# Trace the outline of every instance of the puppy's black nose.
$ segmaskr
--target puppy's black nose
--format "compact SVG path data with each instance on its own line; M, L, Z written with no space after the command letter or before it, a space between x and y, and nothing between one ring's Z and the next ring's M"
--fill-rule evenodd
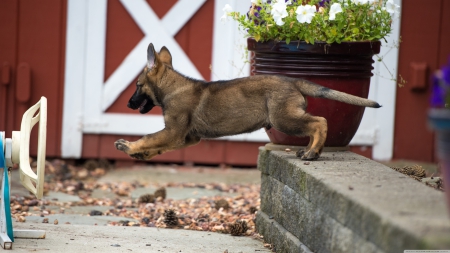
M130 102L128 102L127 105L128 108L132 108Z

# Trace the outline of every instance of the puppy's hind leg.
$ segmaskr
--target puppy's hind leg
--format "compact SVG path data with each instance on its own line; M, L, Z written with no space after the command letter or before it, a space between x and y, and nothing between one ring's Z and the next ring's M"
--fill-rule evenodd
M313 116L309 114L305 114L302 118L304 121L301 123L303 127L302 131L306 135L310 137L310 141L307 147L303 150L299 150L296 155L304 160L314 160L318 159L323 149L327 134L327 122L325 118L316 116Z
M298 157L302 157L308 150L310 150L312 145L314 141L314 136L309 136L310 138L310 140L308 144L305 148L301 149L300 149L296 152L296 156Z
M288 110L283 114L279 114L275 116L271 117L271 122L276 129L289 135L302 136L310 136L310 141L307 147L303 150L300 150L295 154L303 160L314 160L318 159L323 149L327 134L327 122L325 118L310 115L302 110L296 108L295 112L292 110Z

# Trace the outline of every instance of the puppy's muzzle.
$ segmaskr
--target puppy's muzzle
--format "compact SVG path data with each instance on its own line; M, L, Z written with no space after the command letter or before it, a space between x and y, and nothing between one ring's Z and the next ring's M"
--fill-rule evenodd
M135 95L132 96L127 105L129 108L134 110L139 109L140 114L144 114L151 110L155 105L154 104L152 99L148 96L144 94L142 94L137 96Z

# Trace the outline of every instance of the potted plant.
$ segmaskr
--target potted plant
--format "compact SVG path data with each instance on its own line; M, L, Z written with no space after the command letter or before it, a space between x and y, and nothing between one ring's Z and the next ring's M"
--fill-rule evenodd
M248 50L252 52L251 67L251 75L268 74L277 74L306 79L336 90L367 98L372 74L373 55L379 53L381 42L391 31L391 25L394 15L399 12L399 6L391 0L251 0L251 6L247 14L241 14L233 11L229 5L225 5L223 20L231 18L237 21L240 27L246 31L249 37L247 41ZM358 129L364 112L364 108L329 100L308 98L308 112L314 115L325 117L329 123L328 135L325 146L347 146ZM272 143L277 144L306 146L309 139L289 136L272 128L266 131Z
M431 128L435 130L436 134L435 136L436 140L436 149L444 181L444 189L445 189L448 207L450 212L450 57L447 65L444 66L433 75L433 87L431 99L431 108L428 114L428 121Z

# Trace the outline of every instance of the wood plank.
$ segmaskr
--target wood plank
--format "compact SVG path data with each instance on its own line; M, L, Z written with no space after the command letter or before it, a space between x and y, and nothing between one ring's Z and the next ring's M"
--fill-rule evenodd
M440 31L440 39L438 57L439 55L439 60L438 65L439 67L445 64L449 64L450 60L450 1L446 0L441 0L442 4L441 12Z
M264 146L266 143L244 142L226 142L225 159L225 164L240 166L256 166L259 152L259 147Z
M244 51L244 47L246 50L246 38L242 35L245 33L239 30L238 23L230 20L226 22L222 22L220 18L223 14L223 8L226 4L230 4L233 10L242 13L246 13L249 9L250 6L248 1L236 0L214 0L214 5L213 30L214 32L212 38L213 42L212 59L212 72L210 76L211 80L225 80L239 77L248 76L250 72L250 64L245 64L242 58Z
M14 87L15 77L15 68L17 64L16 55L17 51L18 29L17 31L18 23L18 0L14 1L0 1L0 27L0 49L0 68L5 64L10 65L10 74L9 72L10 79L9 83L0 83L0 129L6 133L6 137L10 138L12 130L16 130L13 125L15 121L16 115L14 111L14 107L15 91ZM6 74L1 71L2 75Z
M61 20L62 1L56 0L45 0L39 1L23 0L19 2L19 25L18 29L19 33L18 50L18 64L23 62L29 64L31 68L31 79L32 91L30 101L25 105L29 107L34 104L43 96L47 97L49 105L48 108L48 126L47 135L48 140L57 140L58 126L62 116L58 114L59 89L61 89L59 74L61 69L60 62L60 55L62 52L61 32L63 32ZM54 156L59 154L60 144L53 141L47 141L47 156ZM35 155L37 147L37 131L33 131L30 148L31 154ZM16 129L20 128L20 120L16 120ZM16 106L20 105L16 103Z
M165 153L161 155L159 155L155 157L150 161L154 162L158 162L173 163L183 163L184 161L183 159L185 150L183 149L179 150L177 150Z
M190 162L198 164L220 164L225 162L225 156L224 158L225 151L226 141L214 140L202 140L199 144L186 148L184 154L183 158L184 162Z
M87 9L86 44L85 59L84 92L83 97L84 103L83 124L100 124L100 117L103 111L101 102L103 98L104 84L105 58L107 18L107 0L100 0L96 1L89 1L88 4Z
M101 147L100 142L100 135L89 134L85 134L83 135L82 146L82 151L81 156L84 158L96 158L100 157L100 151Z
M439 30L441 19L442 0L431 0L426 2L419 0L409 0L403 6L401 16L402 16L401 31L402 42L400 46L399 61L399 69L398 73L403 76L406 81L410 80L412 73L410 66L411 62L424 62L428 64L430 70L436 69L438 60L437 49L439 46ZM397 88L397 98L394 143L394 159L408 159L429 162L433 161L433 134L429 131L426 119L429 106L430 88L425 91L419 92L412 92L407 83L404 88Z
M372 146L348 146L350 147L350 151L354 153L358 154L367 158L372 159Z
M204 78L209 81L210 80L211 72L210 68L212 59L212 45L213 29L214 7L214 1L209 0L198 11L194 17L185 25L189 27L188 46L187 53L191 60L195 65Z
M91 158L95 159L101 157L100 154L101 143L102 143L101 139L101 135L95 134L83 134L83 144L81 150L81 157L86 158Z
M170 10L178 1L179 0L163 0L165 1L157 0L146 0L147 2L151 7L159 18L160 19L162 19Z
M62 157L67 158L76 158L80 157L82 150L82 144L83 106L83 89L79 86L84 84L85 59L84 59L86 47L85 43L79 43L79 41L86 41L86 34L85 30L87 19L87 15L86 11L88 4L88 0L67 0L67 24L61 29L66 29L66 34L67 38L64 47L64 73L63 100L61 104L63 113L62 118L62 123L60 148Z
M183 51L190 57L189 52L189 46L190 26L186 25L184 27L180 29L176 35L175 34L174 38ZM179 65L173 64L174 69L178 71L183 74L186 74L186 72L187 71L183 70L183 66ZM194 62L193 62L194 64L196 63Z
M173 38L173 35L168 33L163 26L162 22L158 18L151 7L143 0L137 0L133 1L127 0L121 0L121 2L136 22L139 27L146 35L127 56L117 69L108 79L104 85L102 96L102 109L105 110L112 104L122 91L126 89L128 85L142 70L145 65L145 60L141 59L142 52L146 52L148 44L152 42L156 49L161 48L164 44L170 50L173 56L174 65L184 66L188 75L197 78L201 79L202 77L200 73L195 67L185 53L176 42ZM149 22L153 26L148 26Z
M198 17L198 10L207 0L179 0L161 20L163 25L168 32L173 35L177 34L177 33L192 17L194 12L195 17Z
M62 105L63 105L64 101L64 86L65 74L65 52L66 38L67 16L67 8L68 2L63 0L61 5L60 20L61 24L60 28L61 32L60 33L60 42L61 46L60 48L58 78L59 82L57 103L58 105L56 109L59 118L55 133L55 138L54 142L56 143L57 148L55 151L55 156L61 156L61 150L62 136L63 114L64 109Z
M120 2L119 0L109 0L107 8L107 18L106 41L105 64L105 76L104 83L109 78L128 54L139 42L145 35L140 29L131 16ZM142 51L143 59L145 59L145 52ZM134 82L130 84L134 86Z
M105 81L120 64L127 55L144 36L143 32L139 28L128 12L118 0L113 0L108 2L108 6L107 21L108 19L107 29L105 69ZM116 100L106 111L106 113L126 113L139 114L138 110L132 111L126 106L135 89L136 77L129 85L119 96ZM147 1L158 16L161 18L167 13L176 1L177 0L172 0L170 1ZM161 115L162 110L158 107L152 110L149 114L154 114ZM145 52L142 52L143 56L145 60Z

